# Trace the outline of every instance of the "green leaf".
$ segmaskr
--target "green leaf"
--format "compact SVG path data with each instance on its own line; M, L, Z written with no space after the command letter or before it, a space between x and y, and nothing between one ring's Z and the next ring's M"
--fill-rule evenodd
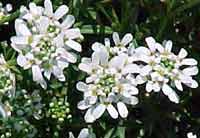
M80 27L81 33L84 34L97 34L101 33L108 34L112 34L112 32L113 32L111 28L107 26L93 25L82 25L84 26Z
M114 135L114 138L125 138L125 127L117 127L117 129Z
M115 131L115 128L110 129L105 135L104 138L111 138L111 137Z

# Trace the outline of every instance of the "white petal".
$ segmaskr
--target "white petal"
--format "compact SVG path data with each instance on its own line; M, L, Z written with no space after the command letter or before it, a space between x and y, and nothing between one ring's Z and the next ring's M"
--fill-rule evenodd
M112 104L110 104L107 106L107 110L110 115L113 119L117 119L118 117L118 112L117 111Z
M84 100L83 100L79 102L77 106L79 108L77 109L84 110L88 108L92 106L89 104L90 103Z
M64 69L68 67L69 65L69 63L65 61L59 60L57 62L57 66L63 70Z
M86 113L84 117L85 121L88 123L92 123L96 120L94 116L93 117L92 112L93 108L89 108Z
M58 47L64 47L64 37L62 33L61 33L57 35L58 36L53 39L53 44L54 44Z
M45 10L45 14L48 14L46 15L52 17L53 15L53 9L52 2L49 0L45 0L44 3Z
M172 41L168 40L165 45L165 47L166 51L171 52L172 48Z
M57 53L61 54L60 55L60 57L67 59L67 61L71 63L75 63L77 59L76 55L71 52L66 51L64 48L58 48L56 52Z
M106 110L106 106L104 104L100 104L96 106L92 112L92 115L97 119L101 117L105 111Z
M149 49L145 47L139 47L135 49L135 53L139 55L150 55L151 53Z
M189 65L193 66L198 64L198 63L195 59L191 58L185 58L187 59L183 59L181 63L183 65Z
M159 82L158 84L157 82L153 84L153 89L155 92L159 92L161 88L160 87Z
M161 53L165 52L164 51L164 47L159 43L156 43L155 46L157 50Z
M137 74L136 79L137 84L142 84L146 82L148 80L146 78L140 75L138 75Z
M89 86L88 88L88 85L83 82L78 82L76 85L76 87L78 90L83 92L88 90Z
M198 74L198 67L194 66L195 67L189 67L182 70L184 71L182 71L185 75L189 76L193 76Z
M27 26L23 23L19 24L16 26L16 31L20 31L19 32L17 32L23 36L31 36L31 33Z
M17 58L17 62L19 66L24 67L27 63L28 62L25 56L24 56L20 54L19 54Z
M184 58L188 55L187 51L183 48L181 48L180 53L179 51L178 57L182 59Z
M153 86L152 82L147 82L146 86L146 90L147 92L151 92L153 90Z
M11 41L13 44L20 45L27 45L28 43L29 37L23 36L13 36L15 37L11 37Z
M92 71L92 70L91 66L90 66L86 64L80 63L78 67L79 67L79 69L90 74Z
M89 138L90 134L89 133L89 129L85 128L83 128L80 133L79 132L78 138Z
M99 52L93 52L92 57L92 64L96 65L94 66L99 65L100 61L100 56Z
M130 103L128 104L135 105L139 103L139 102L138 98L134 96L132 96L128 99L130 99Z
M104 40L105 44L106 47L110 47L111 43L110 45L110 39L109 38L105 38Z
M122 118L126 118L128 115L128 110L125 104L121 102L118 102L117 105L118 111L120 115Z
M113 35L113 40L115 44L116 45L120 44L120 40L119 35L117 32L114 32Z
M65 37L69 39L77 39L81 37L82 36L80 32L80 29L78 28L71 28L73 29L68 29L63 33L65 33Z
M67 16L63 22L62 22L61 26L67 29L68 28L69 28L75 23L75 19L73 15L67 15Z
M69 40L65 42L66 45L71 48L79 52L83 51L82 50L82 46L77 42L72 40Z
M152 67L148 65L144 66L140 71L140 74L143 76L149 75L152 70Z
M145 39L145 40L147 44L151 51L151 52L155 52L156 48L156 44L155 46L156 42L155 39L152 37L148 37L146 38Z
M58 20L64 16L69 10L69 8L65 5L63 5L59 7L54 14L54 18L57 20Z
M173 89L166 84L164 84L162 88L163 93L167 96L169 97L167 98L171 99L169 100L175 103L179 103L179 97Z
M184 84L191 88L197 88L198 86L198 82L192 79L189 81L191 82L185 83Z
M175 80L174 82L177 89L181 91L183 91L183 88L180 80Z
M44 73L44 75L49 81L51 76L52 71L50 70L45 70Z
M123 38L121 42L122 45L125 46L130 43L133 39L133 38L132 34L128 33L129 34L126 34Z
M121 69L123 68L126 61L126 57L123 53L123 55L116 56L110 60L109 65L109 67L113 68L111 67Z
M29 5L29 8L32 14L37 15L38 13L38 9L35 3L31 2Z
M140 73L140 69L138 65L134 64L129 64L125 66L122 70L122 74L133 73Z
M106 66L108 63L109 57L109 53L107 51L103 50L99 52L100 57L99 55L100 60L100 64Z
M60 68L56 66L53 66L53 73L55 77L56 77L61 81L65 81L65 77L63 73L63 70Z
M41 17L40 21L38 25L38 28L40 32L44 34L45 33L47 32L47 29L49 25L49 19L46 17Z
M39 66L35 65L33 65L32 68L33 81L35 81L39 83L41 83L39 84L43 87L42 88L46 89L47 87L47 85L43 77Z

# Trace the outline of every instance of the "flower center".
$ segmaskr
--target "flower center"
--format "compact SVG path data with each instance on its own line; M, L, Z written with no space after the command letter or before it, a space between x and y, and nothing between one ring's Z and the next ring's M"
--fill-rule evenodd
M162 58L161 61L161 65L165 68L166 68L171 71L171 70L175 68L175 62L171 60L166 58Z
M115 85L116 84L114 76L107 74L106 74L102 76L97 83L97 88L102 90L105 94L110 94L108 93L112 92L112 89Z

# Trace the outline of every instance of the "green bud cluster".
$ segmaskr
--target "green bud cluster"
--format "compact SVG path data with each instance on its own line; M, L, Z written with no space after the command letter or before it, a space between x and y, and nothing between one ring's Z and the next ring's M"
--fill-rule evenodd
M36 130L28 121L21 118L15 118L11 117L11 118L6 119L2 121L0 121L0 138L8 138L19 137L28 138L26 137L30 138L34 138L36 134L37 131Z
M170 71L173 69L174 69L175 65L175 62L171 60L164 58L162 59L161 60L161 65L166 68Z
M11 75L11 73L9 69L8 69L3 65L1 65L0 68L0 96L5 94L6 92L10 91L13 87L13 81L15 80L12 80Z
M64 101L64 99L60 98L61 99L56 100L58 99L53 99L53 100L50 104L49 102L49 106L48 115L52 118L58 120L59 122L63 122L66 119L71 119L72 117L72 115L70 113L69 103Z
M111 75L107 74L102 76L97 84L98 89L102 89L104 93L109 94L112 90L112 89L115 85L115 78Z

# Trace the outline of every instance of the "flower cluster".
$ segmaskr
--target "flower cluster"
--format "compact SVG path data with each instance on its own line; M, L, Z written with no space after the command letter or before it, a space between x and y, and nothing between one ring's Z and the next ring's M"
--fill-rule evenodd
M5 102L4 99L7 99L13 97L15 93L15 76L11 71L9 67L9 66L5 60L3 55L0 55L0 116L1 116L5 117L10 115L10 111L7 111L7 108L9 108L9 103Z
M64 69L68 67L69 63L75 63L77 60L76 54L73 52L81 52L82 48L77 40L84 39L80 32L79 28L71 28L75 22L75 18L71 15L67 15L69 8L65 5L60 6L54 13L53 9L52 4L50 0L44 0L44 7L38 6L34 3L29 3L29 10L25 7L21 7L20 12L20 17L15 22L16 37L14 35L11 39L12 44L11 45L19 54L17 58L17 62L19 66L24 67L22 68L27 69L31 68L32 72L33 80L40 84L45 90L47 88L47 84L43 76L44 75L49 81L52 73L59 81L65 81L65 77L63 71Z
M69 119L73 118L72 117L72 115L70 113L69 103L64 101L64 99L63 99L59 98L61 99L56 100L58 99L53 99L52 103L51 101L49 105L49 109L48 113L53 119L57 119L59 122L63 122L66 118Z
M91 58L86 58L84 57L79 65L79 69L88 74L85 83L81 81L77 83L77 90L84 92L84 99L78 103L78 108L82 110L87 110L85 117L86 122L92 122L101 117L106 109L111 117L115 119L120 115L122 118L126 118L128 114L127 104L132 105L136 105L139 100L135 97L139 92L137 86L146 83L146 92L158 92L162 91L172 102L179 103L179 97L173 89L175 86L178 90L183 91L182 83L191 88L198 88L198 83L191 77L198 73L197 62L194 58L186 58L188 53L183 47L177 56L172 51L172 41L164 41L162 46L151 37L146 38L146 40L148 47L134 47L132 41L133 38L131 34L126 34L121 41L117 33L113 33L114 46L111 46L110 40L106 38L105 41L105 45L98 43L94 43L92 46L93 52Z
M191 58L185 58L188 54L186 50L182 48L178 54L179 55L175 55L172 51L172 41L164 41L162 45L154 40L151 36L145 39L149 48L144 47L140 47L136 49L134 54L136 54L138 58L138 60L144 63L141 69L140 73L136 78L136 79L139 85L140 84L146 83L146 91L149 92L159 92L162 90L163 92L172 102L179 103L179 97L173 89L173 88L177 88L179 91L183 91L183 87L182 84L184 84L189 87L192 88L196 88L198 87L198 83L192 78L193 76L198 74L197 62L195 59Z
M9 67L5 60L3 55L0 55L0 98L1 100L3 96L8 95L6 96L10 97L14 94L15 88L15 76L11 71L9 68Z
M11 117L9 118L4 119L6 120L0 120L0 138L6 138L21 137L25 137L34 138L37 132L36 128L33 128L35 127L28 122L28 121L21 118L17 118Z
M79 65L79 69L87 73L88 77L86 78L86 82L77 82L77 90L84 92L84 99L78 103L78 108L82 110L88 109L85 115L86 122L93 122L97 119L101 117L103 113L107 110L111 117L115 119L120 115L122 118L126 118L128 114L128 110L125 104L132 105L136 105L138 102L138 98L134 95L138 95L138 89L136 88L136 84L129 80L131 74L139 73L139 67L133 63L131 59L126 52L125 45L129 44L132 40L132 35L129 34L124 37L120 43L118 34L114 32L113 36L116 46L111 48L107 46L108 39L106 39L106 46L100 43L95 43L92 45L93 53L91 58L83 58Z

